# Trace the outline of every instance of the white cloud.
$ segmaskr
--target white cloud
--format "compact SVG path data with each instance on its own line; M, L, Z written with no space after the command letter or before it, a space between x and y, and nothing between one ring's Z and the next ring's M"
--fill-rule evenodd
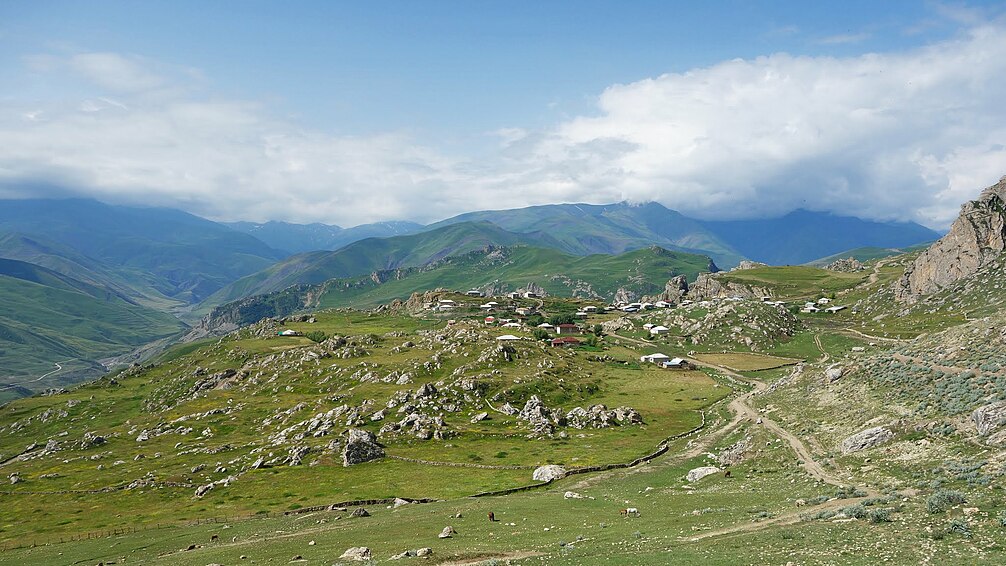
M320 221L349 225L387 219L435 220L469 210L559 202L658 201L688 214L713 218L781 214L800 207L885 219L916 219L934 227L948 224L961 203L1006 173L1006 111L1000 101L1006 89L1006 35L1001 27L974 28L966 37L907 52L842 58L775 55L720 64L609 87L598 98L596 115L576 117L537 132L514 126L494 132L501 142L496 157L476 161L460 155L447 155L399 133L361 137L334 136L273 117L261 103L196 97L199 71L173 69L141 58L107 53L25 59L35 73L73 73L102 88L69 104L6 98L0 105L0 197L77 193L117 202L141 202L173 206L221 219Z

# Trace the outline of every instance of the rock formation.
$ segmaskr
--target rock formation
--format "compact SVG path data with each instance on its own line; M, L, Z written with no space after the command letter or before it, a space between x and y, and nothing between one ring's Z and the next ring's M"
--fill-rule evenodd
M894 285L896 299L904 301L915 301L921 296L933 293L961 279L971 276L998 256L1006 249L1006 177L1002 177L998 183L984 190L978 199L964 204L958 217L947 234L925 251L907 268L905 273Z
M855 258L853 257L839 259L825 266L823 269L840 272L857 272L866 269L865 265Z
M755 299L773 295L769 289L720 279L707 272L699 275L695 282L688 287L687 298L694 301L699 301L736 296Z
M344 466L348 466L384 457L384 449L377 443L376 438L373 433L359 429L350 429L346 443L343 452L343 462Z
M975 409L971 414L971 418L975 425L979 436L986 437L1001 427L1006 426L1006 401L998 401Z
M846 454L857 452L875 447L888 441L894 437L894 433L886 427L874 427L855 434L843 440L840 447L843 453Z

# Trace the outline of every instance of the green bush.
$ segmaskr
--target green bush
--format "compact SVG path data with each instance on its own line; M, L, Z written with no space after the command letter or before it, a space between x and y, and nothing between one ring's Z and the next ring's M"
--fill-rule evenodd
M322 331L315 330L315 331L306 332L305 336L312 341L316 343L319 343L327 339L327 334Z
M891 522L891 516L892 508L876 508L868 511L867 516L870 523L875 524Z
M942 513L952 506L962 504L966 502L965 496L958 491L952 490L941 489L932 494L927 500L927 509L930 514Z

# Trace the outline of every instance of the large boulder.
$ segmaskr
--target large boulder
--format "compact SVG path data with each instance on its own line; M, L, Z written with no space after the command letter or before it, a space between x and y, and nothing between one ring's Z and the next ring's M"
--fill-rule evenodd
M720 472L719 468L712 466L705 466L697 468L691 470L687 473L686 478L689 482L695 482L707 476Z
M344 466L348 466L381 458L385 456L384 450L377 442L376 438L373 433L360 429L349 429L348 438L343 449L343 462Z
M843 453L847 454L869 449L889 441L894 437L894 433L886 427L876 427L867 429L848 437L842 441L840 447Z
M970 416L975 425L979 435L984 437L989 435L1002 426L1006 425L1006 401L999 401L985 405L974 410Z
M566 470L562 466L554 465L544 465L535 469L532 476L535 481L549 482L563 478L566 474Z

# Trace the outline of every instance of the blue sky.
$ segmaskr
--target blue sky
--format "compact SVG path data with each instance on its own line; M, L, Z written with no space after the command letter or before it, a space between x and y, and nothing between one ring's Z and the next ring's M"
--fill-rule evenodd
M346 225L388 219L434 220L469 210L571 201L655 200L698 217L774 216L800 206L870 217L915 220L937 227L945 225L961 202L1004 174L1002 81L988 76L999 72L1004 3L864 2L49 2L0 2L0 143L19 149L0 159L0 197L87 195L109 201L169 205L219 219L321 221Z

